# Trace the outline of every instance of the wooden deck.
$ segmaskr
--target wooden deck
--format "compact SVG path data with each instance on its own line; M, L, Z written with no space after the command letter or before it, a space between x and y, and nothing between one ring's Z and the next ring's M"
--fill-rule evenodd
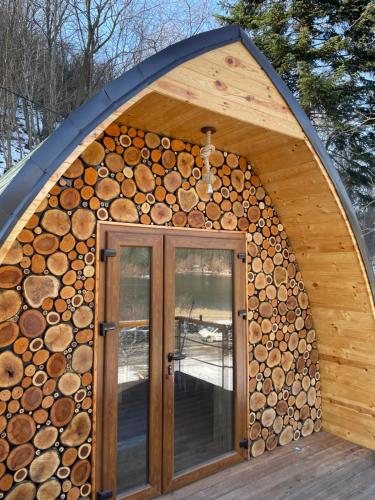
M375 452L350 443L325 432L320 432L284 447L280 447L271 453L267 453L256 459L237 465L185 487L173 493L163 496L163 500L201 499L246 500L250 499L265 500L304 500L320 499L324 500L365 499L375 499Z

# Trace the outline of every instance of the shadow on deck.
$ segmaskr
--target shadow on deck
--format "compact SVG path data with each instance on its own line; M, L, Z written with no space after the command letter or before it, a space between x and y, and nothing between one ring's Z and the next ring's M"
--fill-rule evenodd
M263 500L310 500L314 499L335 500L353 499L358 500L375 500L375 452L358 446L325 432L319 432L263 455L259 457L232 467L214 475L196 482L170 494L163 496L163 500L201 499L244 500L252 499Z

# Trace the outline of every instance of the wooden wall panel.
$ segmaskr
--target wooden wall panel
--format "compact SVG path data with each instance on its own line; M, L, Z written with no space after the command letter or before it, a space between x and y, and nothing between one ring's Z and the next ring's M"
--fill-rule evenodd
M5 492L43 495L43 491L50 489L58 495L63 492L69 500L89 496L96 486L91 475L100 427L92 428L102 410L94 406L97 396L94 380L93 355L96 350L96 309L101 299L97 294L95 263L97 259L97 221L105 221L199 229L207 235L212 231L240 230L247 233L248 296L249 418L250 455L254 457L321 429L321 407L319 360L311 313L302 276L282 223L272 205L272 201L246 159L233 153L217 151L212 159L216 177L213 196L208 195L202 179L204 172L199 146L114 122L89 145L51 188L18 236L0 269L0 423L3 432L0 449L0 491ZM14 438L14 428L25 427L21 438ZM14 459L18 452L24 457L22 466Z
M375 390L372 382L375 371L375 331L374 306L359 251L345 214L332 185L316 157L312 156L310 148L303 142L292 141L284 147L252 156L253 165L270 193L286 227L303 274L305 286L309 294L321 359L322 405L324 419L323 424L326 430L364 446L375 449L375 429L374 416Z

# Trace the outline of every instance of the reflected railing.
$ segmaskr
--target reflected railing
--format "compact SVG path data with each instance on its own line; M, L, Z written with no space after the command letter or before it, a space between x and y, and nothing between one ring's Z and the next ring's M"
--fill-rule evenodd
M232 325L177 315L174 320L176 325L175 352L183 352L186 356L183 363L179 361L175 361L175 371L188 374L229 390L233 390L233 350ZM142 377L142 372L147 372L149 367L145 363L144 350L148 350L149 330L149 320L137 320L135 321L123 321L119 323L120 329L119 344L119 358L121 362L119 372L119 383L126 379L129 383L131 379L138 380ZM189 361L191 361L191 370L189 370Z

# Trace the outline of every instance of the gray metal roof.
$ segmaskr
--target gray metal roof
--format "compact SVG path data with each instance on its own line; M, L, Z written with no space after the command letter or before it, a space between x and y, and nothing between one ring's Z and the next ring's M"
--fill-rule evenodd
M375 279L364 239L353 207L337 171L309 119L265 56L257 48L242 29L237 26L228 26L200 34L175 44L150 57L105 86L101 91L68 116L58 129L35 150L12 169L0 183L0 245L2 244L19 218L49 178L67 157L91 131L120 106L148 85L178 65L199 55L219 47L239 41L246 47L254 59L258 62L287 103L319 157L333 183L343 205L358 243L366 269L371 288L375 300Z

